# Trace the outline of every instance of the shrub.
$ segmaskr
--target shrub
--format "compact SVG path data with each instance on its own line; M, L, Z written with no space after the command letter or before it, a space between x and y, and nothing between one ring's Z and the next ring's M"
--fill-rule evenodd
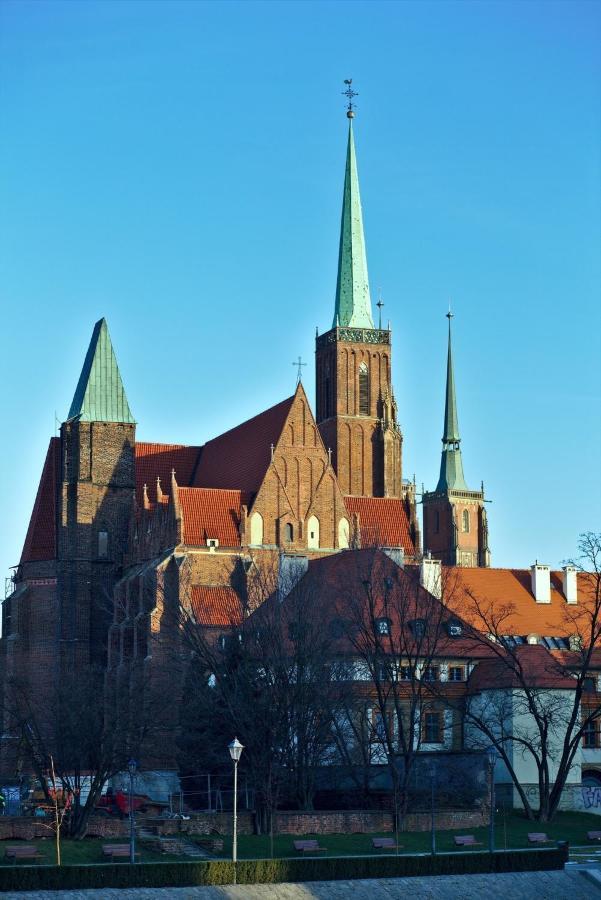
M239 884L270 883L434 875L562 869L567 859L567 850L563 848L539 850L504 851L496 853L459 853L413 856L381 856L242 860L237 863L237 880ZM165 887L232 884L234 880L234 864L228 860L210 860L199 862L173 863L103 864L84 866L28 866L20 864L0 867L0 891L57 890L96 888Z

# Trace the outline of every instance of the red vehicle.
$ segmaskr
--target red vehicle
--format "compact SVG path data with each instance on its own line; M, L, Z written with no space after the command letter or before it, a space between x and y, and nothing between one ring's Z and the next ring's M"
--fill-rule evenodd
M122 790L118 790L114 792L108 792L101 797L96 806L97 810L102 810L114 815L118 815L122 818L130 814L130 795ZM159 815L168 805L166 802L153 800L146 795L134 794L131 799L134 813L139 812L145 813L149 815Z

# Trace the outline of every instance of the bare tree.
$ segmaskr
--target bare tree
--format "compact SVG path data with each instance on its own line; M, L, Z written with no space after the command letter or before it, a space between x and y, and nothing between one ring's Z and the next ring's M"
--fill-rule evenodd
M345 620L357 681L363 680L368 688L363 694L355 687L356 706L368 705L372 710L371 721L360 721L360 726L368 725L362 736L370 762L386 762L391 778L397 827L401 827L407 810L408 790L415 759L423 746L425 716L430 712L438 715L441 704L431 687L437 676L441 641L445 633L443 627L448 615L440 601L421 587L415 573L408 573L397 566L381 551L373 549L355 555L357 568L348 584L340 586L339 613ZM358 733L357 718L349 727Z
M463 612L475 626L474 650L485 644L493 658L486 664L487 690L472 692L465 709L465 721L472 734L472 742L483 747L494 746L506 767L528 818L551 821L558 810L562 795L586 733L591 729L596 732L601 715L601 699L597 684L597 675L601 665L601 534L582 534L579 543L580 556L570 562L578 571L579 594L577 603L565 605L562 630L569 636L570 649L550 654L544 647L519 644L511 635L515 628L510 625L517 611L512 604L498 604L467 590L456 598ZM537 775L537 806L531 802L523 784L515 758L532 761ZM478 668L473 676L478 684Z

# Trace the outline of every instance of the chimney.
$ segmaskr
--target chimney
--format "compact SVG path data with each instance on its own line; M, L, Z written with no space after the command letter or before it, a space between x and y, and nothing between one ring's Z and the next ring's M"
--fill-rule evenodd
M551 602L550 591L550 570L549 566L541 564L537 561L531 568L531 576L532 592L537 603L549 604Z
M404 569L404 547L384 547L383 551L399 568Z
M279 561L278 582L278 598L281 603L287 597L306 573L308 569L308 557L304 556L281 553Z
M568 604L577 604L577 569L573 566L567 565L562 567L563 577L563 592Z
M433 559L429 557L423 557L420 566L420 583L423 588L438 599L441 599L442 595L441 570L441 560Z

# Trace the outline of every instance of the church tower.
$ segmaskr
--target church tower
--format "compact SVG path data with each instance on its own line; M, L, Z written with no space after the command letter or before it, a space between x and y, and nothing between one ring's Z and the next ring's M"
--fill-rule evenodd
M69 667L91 663L105 664L107 618L113 587L121 567L135 485L135 422L130 410L105 319L101 319L95 326L67 420L61 425L61 474L57 542L57 575L59 618L59 635L62 665Z
M325 447L332 450L332 462L343 494L368 497L402 497L402 436L397 421L397 410L392 388L391 367L391 331L373 323L353 129L353 105L350 101L347 113L349 122L334 319L331 329L316 337L316 419Z
M471 491L465 482L460 445L451 338L451 325L452 313L449 311L447 369L443 445L439 480L435 491L423 493L423 528L424 550L447 565L475 567L486 567L490 565L490 553L488 545L488 528L483 485L481 491Z

